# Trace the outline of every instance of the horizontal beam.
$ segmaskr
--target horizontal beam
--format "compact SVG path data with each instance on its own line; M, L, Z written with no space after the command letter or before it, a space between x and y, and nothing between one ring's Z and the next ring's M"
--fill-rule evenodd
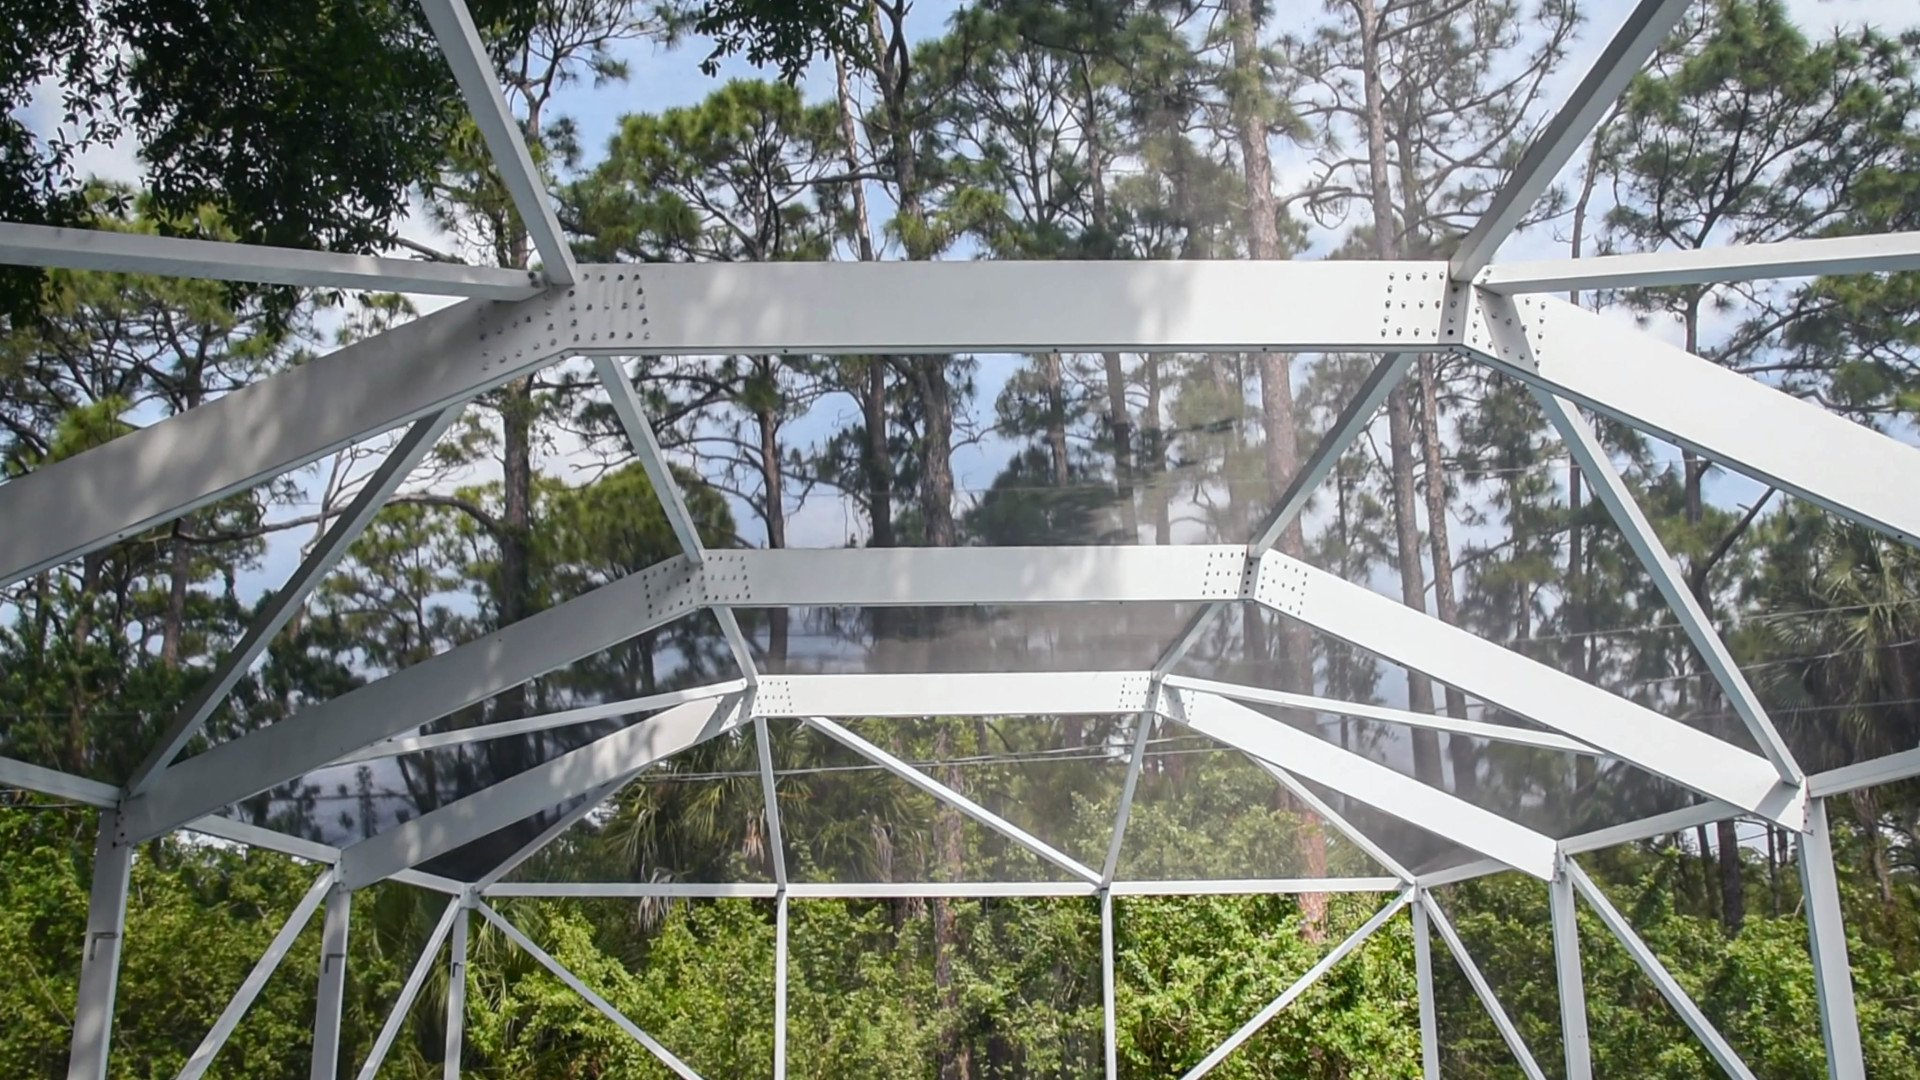
M1636 328L1548 296L1508 298L1473 288L1462 343L1475 356L1521 381L1705 456L1729 468L1911 544L1920 544L1920 487L1886 482L1887 477L1920 475L1920 450L1658 339Z
M576 353L625 355L842 354L1068 351L1308 351L1438 347L1445 290L1443 264L1370 262L981 262L582 265L578 284L512 303L469 301L429 315L0 486L0 522L34 522L34 528L0 529L0 584L6 584L131 535Z
M1808 778L1808 785L1811 796L1820 797L1841 794L1862 788L1895 782L1920 776L1920 748L1902 752L1816 774Z
M1648 62L1687 9L1687 0L1639 0L1562 106L1527 147L1507 182L1495 193L1487 211L1463 239L1450 264L1452 278L1469 281L1490 263L1499 246L1513 233L1633 79Z
M1701 826L1743 816L1743 812L1723 803L1711 801L1621 824L1572 836L1558 842L1562 854L1574 855L1688 830ZM1423 887L1432 888L1505 871L1505 866L1489 860L1481 860L1420 875L1417 882Z
M1246 599L1250 594L1246 545L1093 546L902 548L834 548L712 551L706 557L708 601L719 607L768 608L823 605L857 607L1098 602L1179 602Z
M1197 732L1299 776L1543 880L1552 876L1555 847L1552 839L1364 757L1223 697L1192 690L1168 688L1161 695L1163 714Z
M1887 234L1737 245L1717 248L1671 250L1595 257L1493 264L1483 271L1475 282L1493 292L1507 294L1701 285L1759 280L1920 270L1920 231Z
M1781 783L1768 760L1407 606L1369 589L1273 551L1262 557L1258 601L1291 618L1664 777L1798 830L1804 826L1804 791Z
M745 690L748 684L741 678L691 689L627 699L429 735L386 739L332 761L329 766L350 764L413 753L512 737L565 727L650 713L688 702L723 696Z
M141 233L0 223L0 264L323 288L397 292L514 301L538 294L544 286L538 278L519 270L160 236Z
M754 714L770 718L1083 715L1136 712L1147 707L1149 684L1147 672L1051 672L852 674L762 676L754 696Z
M167 769L145 794L127 799L121 819L130 836L146 838L297 777L370 744L440 718L692 612L698 605L697 580L683 557L678 557L618 580L255 731L213 747Z
M793 882L784 888L790 899L1027 898L1092 897L1100 892L1098 885L1082 881L1050 882ZM579 883L504 882L482 889L483 896L504 898L523 897L585 899L677 898L682 899L775 899L783 889L774 882L698 883L685 882ZM1393 892L1406 884L1390 877L1116 881L1110 887L1113 896L1279 895Z
M339 867L341 885L351 890L365 887L643 769L745 723L748 715L739 696L685 704L612 734L343 849Z
M1252 687L1231 683L1181 676L1167 676L1164 680L1166 685L1206 691L1241 701L1275 705L1295 709L1465 735L1494 741L1593 756L1599 752L1587 744L1561 735L1508 725L1460 719L1446 716Z

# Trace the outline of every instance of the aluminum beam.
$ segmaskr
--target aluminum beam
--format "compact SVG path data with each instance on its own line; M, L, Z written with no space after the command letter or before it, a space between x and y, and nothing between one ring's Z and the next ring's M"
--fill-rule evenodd
M168 767L217 710L317 586L337 564L460 413L460 407L450 407L414 423L367 480L349 506L331 524L209 678L200 687L125 785L129 794L139 795Z
M1846 793L1860 788L1895 782L1920 775L1920 747L1898 753L1816 774L1808 778L1809 791L1816 798Z
M1551 876L1555 850L1554 840L1350 751L1222 697L1189 690L1170 689L1162 695L1162 707L1167 717L1211 738L1500 861L1542 880Z
M683 1080L701 1080L700 1075L640 1027L484 902L475 904L476 910L515 944L652 1054L663 1064Z
M1731 1047L1646 944L1636 934L1629 923L1584 872L1571 860L1566 860L1567 877L1610 931L1620 942L1721 1068L1735 1080L1755 1080L1754 1076Z
M99 815L85 934L67 1075L68 1080L105 1080L111 1050L118 970L124 933L132 848L123 838L111 809Z
M331 891L335 880L333 872L329 870L322 873L299 902L221 1013L214 1025L180 1071L176 1080L196 1080L203 1075L294 943L299 934Z
M483 895L496 898L529 897L584 899L642 898L722 899L774 899L783 894L795 899L1002 898L1061 898L1098 897L1100 885L1082 880L1045 882L875 882L791 883L784 888L772 882L698 883L681 882L595 883L537 882L503 882L487 887ZM1308 893L1383 893L1401 890L1407 883L1393 877L1114 881L1108 889L1113 896L1293 895Z
M1257 600L1280 613L1665 777L1797 830L1804 826L1804 791L1781 782L1768 761L1650 710L1332 574L1271 551L1263 557Z
M1282 1010L1303 994L1329 970L1361 944L1409 902L1413 889L1409 886L1340 944L1271 1003L1264 1008L1198 1064L1183 1075L1180 1080L1195 1080L1209 1073Z
M466 1007L469 985L468 969L470 928L473 899L469 894L457 902L448 951L449 978L443 1048L443 1080L460 1080L465 1039Z
M741 353L936 354L957 352L1350 350L1439 347L1444 268L1440 263L1330 262L1032 262L826 263L583 266L579 284L516 302L465 301L0 486L0 521L33 521L36 528L0 530L0 585L38 572L487 390L572 353L708 355Z
M1219 681L1171 675L1164 679L1164 685L1207 691L1237 700L1439 731L1513 744L1587 755L1600 754L1598 750L1580 741L1557 734L1503 724L1457 719L1452 717L1266 689Z
M838 724L823 717L810 717L808 726L868 759L935 799L945 803L990 829L1001 834L1040 858L1092 884L1100 884L1100 874L989 810L985 807Z
M115 231L0 223L0 264L323 288L401 292L499 300L518 300L540 293L544 283L526 271L330 252L200 240Z
M684 558L677 558L604 586L241 737L216 746L169 768L148 792L125 803L126 828L143 839L297 777L360 748L483 701L497 693L674 620L698 608L698 582Z
M775 920L776 924L774 1046L774 1080L785 1080L787 1073L788 982L789 972L789 899L783 890L776 900Z
M473 888L476 893L487 894L493 886L585 818L619 791L636 773L631 772L599 787L582 798L578 805L560 815L541 832L475 882Z
M1414 898L1408 907L1411 912L1420 1033L1423 1080L1441 1080L1440 1051L1431 952L1431 935L1425 894L1416 889Z
M1425 911L1438 931L1528 1080L1546 1080L1545 1075L1514 1024L1443 911L1427 892L1422 891Z
M680 704L738 693L748 688L745 679L736 679L689 689L611 702L429 735L385 739L328 763L333 766L387 758L401 755L510 737L558 728L655 712Z
M739 697L732 697L680 706L570 752L343 849L338 871L343 885L353 889L365 887L552 807L584 795L747 722L746 711Z
M754 694L754 713L770 718L972 716L1075 715L1137 712L1147 707L1149 680L1145 672L1013 672L1005 673L848 674L764 676Z
M1549 884L1550 918L1560 1010L1566 1080L1592 1080L1591 1044L1586 1004L1575 898L1575 887L1570 876L1572 861L1563 856L1557 860L1558 870Z
M1116 977L1115 933L1113 899L1111 892L1104 889L1098 895L1101 924L1103 1055L1105 1080L1118 1080Z
M1490 264L1497 249L1510 236L1672 30L1688 7L1687 0L1639 0L1589 71L1525 151L1512 176L1495 194L1487 211L1464 238L1450 262L1451 276L1458 280L1469 280Z
M1475 356L1527 384L1701 454L1733 470L1909 543L1920 543L1920 492L1911 485L1885 483L1885 477L1920 473L1920 450L1655 338L1640 330L1548 296L1505 298L1480 289L1463 289L1460 301L1467 306L1462 345Z
M571 284L575 279L575 263L546 190L544 178L530 155L522 128L508 106L488 54L463 0L421 0L422 6L466 102L468 110L488 148L502 182L518 213L519 220L541 257L546 278L557 284Z
M1414 884L1415 875L1336 811L1296 777L1265 760L1250 758L1253 763L1271 776L1290 793L1403 884Z
M410 1010L438 958L440 948L451 930L456 918L464 915L463 900L457 897L449 901L441 917L430 934L388 1014L362 1067L356 1075L356 1080L375 1080L389 1050L404 1025Z
M321 945L310 1074L311 1080L335 1080L341 1051L340 1041L342 1012L345 995L352 893L335 884L326 896Z
M1680 249L1576 259L1565 259L1491 264L1475 280L1492 292L1507 294L1701 285L1757 280L1920 270L1920 231L1885 234L1801 240L1700 249Z
M1810 830L1798 838L1800 871L1829 1080L1867 1080L1846 935L1828 826L1827 805L1825 799L1814 799L1810 806Z
M1647 571L1733 708L1783 781L1797 785L1804 779L1801 769L1705 611L1611 459L1598 434L1574 406L1553 394L1537 390L1533 396L1552 425L1556 428L1593 490L1594 496L1606 507L1628 544Z
M1121 857L1146 751L1153 730L1158 721L1158 713L1142 712L1137 716L1126 772L1100 880L1103 887L1110 886L1116 877L1118 863Z

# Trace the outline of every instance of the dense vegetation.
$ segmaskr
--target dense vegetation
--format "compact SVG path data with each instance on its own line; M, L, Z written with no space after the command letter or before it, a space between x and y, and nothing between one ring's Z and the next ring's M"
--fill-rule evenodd
M1566 0L1348 0L1286 12L1256 0L976 0L936 19L901 0L804 4L569 1L478 6L507 87L583 257L638 261L1430 257L1444 255L1497 189L1578 47L1602 33ZM1373 362L1368 356L1062 355L654 358L632 366L708 544L783 546L1244 541ZM0 217L354 249L426 245L393 233L431 221L464 259L526 267L531 248L409 5L230 3L208 24L202 5L48 0L0 29ZM1528 396L1489 371L1427 356L1282 548L1744 746L1751 739ZM1578 256L1920 228L1920 35L1800 29L1774 0L1706 0L1622 101L1521 242ZM516 379L473 405L214 718L207 739L237 736L675 554L676 538L584 364ZM383 443L362 447L21 583L0 597L0 754L118 783L240 636L302 542L348 503ZM1613 455L1809 772L1920 744L1920 556L1671 446L1609 426ZM1100 1071L1100 913L1093 900L792 901L791 1076L1079 1077ZM62 272L9 279L0 360L0 467L18 476L413 316L407 300ZM1597 852L1584 862L1761 1077L1825 1075L1790 835L1733 822ZM771 901L518 901L500 911L706 1077L770 1074L775 927ZM1736 369L1906 438L1920 409L1920 274L1575 296ZM1119 1050L1127 1077L1182 1073L1387 899L1346 894L1117 900ZM140 849L115 1033L118 1076L173 1076L312 878L293 860L177 837ZM1149 667L1189 612L818 610L741 613L764 670ZM1118 869L1133 879L1375 875L1373 862L1245 761L1168 726L1154 734ZM1044 879L1050 868L808 732L775 726L784 858L796 881ZM1091 865L1105 858L1134 717L933 719L848 725ZM774 847L746 732L654 770L518 872L519 880L770 880ZM0 792L0 1073L61 1076L84 918L93 812L40 797ZM1920 790L1911 782L1850 794L1834 814L1870 1074L1920 1077ZM1688 797L1621 763L1327 718L1321 735L1560 836L1681 806ZM1222 1066L1218 1077L1407 1077L1420 1073L1410 927L1398 918ZM659 1064L498 934L476 922L465 1068L475 1077L667 1076ZM235 808L247 820L343 844L609 731L606 722L323 771ZM1486 705L1257 611L1215 620L1184 671L1502 722ZM434 724L458 729L733 676L720 629L705 615L638 638ZM1559 1067L1544 887L1504 874L1437 894L1550 1075ZM1601 926L1583 923L1597 1075L1704 1078L1715 1068ZM344 1068L357 1068L446 900L386 884L355 901ZM634 42L689 41L645 62L732 69L736 53L791 78L727 78L698 104L625 116L604 148L580 140L569 87L624 79ZM218 1076L304 1075L318 932L310 929L214 1066ZM1520 1076L1458 969L1439 961L1441 1030L1448 1076ZM447 976L439 966L382 1076L439 1076ZM148 189L71 175L75 151L118 135L140 146ZM1462 858L1426 834L1338 804L1404 863L1437 866ZM545 825L533 820L434 866L471 880ZM56 75L75 93L51 131L20 118L35 85Z

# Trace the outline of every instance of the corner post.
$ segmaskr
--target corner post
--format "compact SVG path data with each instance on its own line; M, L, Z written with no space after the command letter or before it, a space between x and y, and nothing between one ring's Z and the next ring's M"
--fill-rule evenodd
M1808 800L1808 831L1798 836L1799 866L1806 903L1807 921L1821 1024L1830 1080L1865 1080L1866 1075L1845 932L1830 838L1826 798L1813 798Z
M1567 1080L1592 1080L1590 1042L1576 914L1575 888L1566 864L1566 855L1558 856L1556 873L1550 884L1550 912L1562 1022L1562 1030Z
M79 983L67 1080L104 1080L108 1066L120 954L124 931L132 852L118 826L117 812L103 809L99 818L81 975Z
M352 892L336 883L327 894L323 926L310 1076L312 1080L336 1080L340 1052L340 1036L345 983Z

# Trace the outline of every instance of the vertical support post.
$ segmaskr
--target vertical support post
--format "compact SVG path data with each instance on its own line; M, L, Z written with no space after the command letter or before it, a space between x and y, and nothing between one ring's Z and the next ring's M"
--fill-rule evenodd
M1117 1044L1116 984L1113 899L1109 888L1102 888L1099 894L1101 925L1102 964L1103 1040L1104 1050L1105 1080L1118 1080Z
M785 1080L787 1073L787 1047L789 960L789 898L783 886L776 900L775 1010L774 1025L774 1055L773 1070L774 1080Z
M449 983L443 1065L443 1080L460 1080L466 1011L468 943L472 900L471 896L462 896L454 919L449 946Z
M104 1080L107 1072L121 945L123 940L132 848L122 842L115 810L102 810L99 820L82 963L69 1063L68 1080Z
M1425 890L1418 890L1410 907L1418 989L1423 1071L1425 1080L1441 1080L1439 1046L1431 951L1431 939Z
M1567 1080L1592 1080L1590 1041L1577 927L1574 884L1568 871L1566 856L1562 853L1555 877L1550 883L1550 912L1562 1021L1562 1028Z
M1866 1074L1851 976L1850 964L1830 838L1826 798L1809 799L1808 831L1798 837L1799 868L1802 881L1820 1017L1830 1080L1865 1080Z
M352 893L336 883L328 893L325 904L310 1076L312 1080L335 1080L340 1052L340 1033L345 984Z

